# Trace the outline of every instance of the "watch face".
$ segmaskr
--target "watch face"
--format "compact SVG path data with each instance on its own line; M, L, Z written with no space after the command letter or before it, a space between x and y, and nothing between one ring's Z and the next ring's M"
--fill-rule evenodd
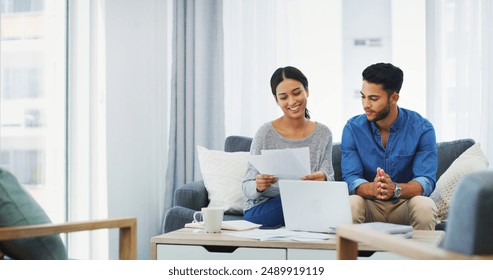
M394 192L394 197L400 197L401 193L401 189L399 185L396 185L396 188Z
M396 189L395 192L395 196L398 197L401 195L401 189Z

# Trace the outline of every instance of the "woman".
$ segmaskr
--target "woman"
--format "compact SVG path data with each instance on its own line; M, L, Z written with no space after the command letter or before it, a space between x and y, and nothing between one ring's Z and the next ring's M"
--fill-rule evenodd
M334 180L334 172L332 164L332 134L329 128L321 123L311 121L307 106L307 99L309 95L308 81L304 74L295 67L287 66L276 70L270 80L272 93L277 104L283 112L283 116L261 126L253 139L250 154L255 155L261 154L261 150L309 147L310 155L311 173L299 178L303 180ZM247 200L243 219L256 223L261 224L265 227L272 227L284 225L284 220L277 178L269 174L260 174L250 163L242 187Z

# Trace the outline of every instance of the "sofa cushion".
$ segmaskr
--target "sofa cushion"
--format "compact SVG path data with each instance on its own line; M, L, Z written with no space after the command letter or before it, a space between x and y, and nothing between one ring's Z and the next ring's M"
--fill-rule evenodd
M341 150L341 143L334 143L332 149L332 160L334 172L334 177L335 181L344 181L342 180L341 161L341 155L342 157Z
M450 206L451 198L455 190L458 183L463 176L470 173L486 169L488 165L486 157L481 149L480 144L476 143L464 152L457 158L453 162L437 181L435 190L430 196L434 201L438 210L438 219L443 221L447 219L449 206Z
M249 152L226 152L213 150L209 150L201 146L197 146L200 169L209 198L209 207L223 207L226 214L242 214L246 199L242 190L242 183L246 173L248 162L247 156Z
M251 144L253 139L251 137L241 136L228 136L225 140L224 151L227 152L249 152L250 150Z
M437 175L436 179L438 180L444 172L448 169L455 159L457 159L462 153L475 144L475 140L467 138L465 139L461 139L449 141L437 142L437 153L438 157L437 168Z
M52 223L45 212L28 192L22 187L14 176L6 170L0 169L0 227L21 226ZM52 259L67 259L67 255L65 247L59 235L32 238L26 238L14 240L0 241L0 250L12 259L26 259L30 260L41 259L45 260Z

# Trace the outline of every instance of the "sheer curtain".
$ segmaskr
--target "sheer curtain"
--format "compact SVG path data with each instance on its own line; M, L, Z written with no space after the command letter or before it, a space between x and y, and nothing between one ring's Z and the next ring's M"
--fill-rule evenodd
M278 6L276 1L224 1L224 13L225 77L225 117L226 135L240 135L253 136L259 124L274 118L276 112L273 108L273 99L269 93L269 79L277 62L276 41L280 34L276 33L276 7Z
M68 158L68 182L69 186L68 199L69 210L68 221L75 221L108 218L107 203L107 188L106 133L106 114L102 94L105 84L105 64L103 63L105 43L105 28L103 16L104 8L104 3L91 1L79 1L69 0L69 7L69 82L69 92L68 109L69 113L68 136L69 153ZM109 255L108 244L108 230L85 232L68 235L68 248L70 257L78 259L107 259Z
M493 139L493 112L491 111L493 100L490 96L493 88L493 54L491 50L493 46L493 4L488 0L438 0L440 1L426 1L427 9L427 111L429 119L435 124L438 140L449 140L461 138L472 138L480 143L490 162L493 162L493 145L489 144Z
M253 137L260 125L281 116L282 112L276 104L270 89L270 77L276 68L290 65L298 67L308 77L310 93L308 104L312 119L327 124L337 135L338 128L343 126L342 86L341 61L341 1L313 0L309 1L293 0L275 0L271 1L255 0L247 1L229 0L223 2L224 20L225 108L225 135L243 135Z

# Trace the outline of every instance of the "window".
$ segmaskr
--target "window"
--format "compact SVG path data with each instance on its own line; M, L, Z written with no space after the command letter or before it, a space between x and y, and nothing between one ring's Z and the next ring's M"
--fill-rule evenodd
M19 13L38 12L42 12L44 9L44 1L42 0L2 0L1 3L1 10L2 14L13 13Z
M2 75L2 87L3 97L7 100L21 99L30 98L36 98L41 97L42 92L41 87L41 76L42 71L38 68L31 67L29 68L7 68L3 70Z
M0 65L0 167L9 170L40 204L54 222L63 222L66 218L66 61L66 1L20 0L1 0L0 11L1 26L0 45L1 54Z

